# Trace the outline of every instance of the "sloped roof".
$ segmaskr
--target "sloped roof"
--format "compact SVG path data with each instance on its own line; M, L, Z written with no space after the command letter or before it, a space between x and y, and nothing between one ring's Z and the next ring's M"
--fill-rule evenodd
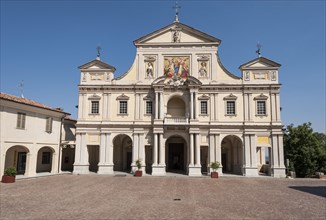
M275 62L264 57L259 57L257 58L252 60L244 64L243 64L238 68L240 69L248 67L256 63L263 63L267 64L272 67L279 67L282 65L280 64Z
M187 25L183 24L179 22L174 22L164 27L146 35L134 41L134 43L135 45L144 43L147 40L159 35L164 32L173 28L177 27L183 29L188 32L207 40L208 41L214 43L220 44L221 40L205 33L191 27Z
M100 60L96 59L94 60L93 60L78 67L80 69L86 69L90 67L95 65L99 66L103 69L110 69L114 71L117 69L115 67L108 64Z
M53 108L45 105L41 103L37 102L36 101L11 95L4 93L1 92L0 95L0 99L1 99L18 103L27 105L36 107L53 111L65 114L70 115L70 113L65 112L60 108Z

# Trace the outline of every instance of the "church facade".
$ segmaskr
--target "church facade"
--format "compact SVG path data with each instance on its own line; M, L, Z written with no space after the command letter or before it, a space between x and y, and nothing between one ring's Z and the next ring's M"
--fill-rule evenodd
M240 66L242 77L237 77L224 68L219 58L218 50L221 40L181 23L177 20L168 25L134 41L137 51L133 65L126 73L118 77L114 77L115 68L97 58L79 67L80 71L79 99L74 170L74 174L86 174L90 172L101 174L113 174L117 172L132 172L136 170L135 160L141 160L143 172L156 176L164 176L168 171L193 176L199 176L210 173L210 162L219 161L222 165L218 171L220 175L227 173L249 176L268 175L276 177L285 177L282 125L280 111L280 84L278 80L279 64L261 56Z

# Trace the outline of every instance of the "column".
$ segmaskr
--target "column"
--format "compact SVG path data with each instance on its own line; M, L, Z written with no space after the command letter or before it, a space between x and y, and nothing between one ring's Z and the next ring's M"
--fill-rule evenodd
M139 94L139 103L143 103L141 104L140 105L140 106L139 115L140 113L139 118L141 120L143 120L144 112L144 105L143 98L143 94Z
M190 162L189 166L194 166L194 134L190 134L190 149L189 147L190 151L190 155L189 153L190 158Z
M114 154L113 149L113 144L111 142L111 136L112 135L108 134L107 144L108 150L108 164L111 165L112 165L112 171L113 169L113 164L114 166L113 161L113 152Z
M195 114L194 119L198 119L198 117L199 107L197 97L198 99L198 92L195 92L194 95L194 103L195 107L194 105L195 109Z
M57 155L54 151L54 153L52 153L52 159L51 170L51 174L53 174L57 173L56 171L58 167L58 164L59 160L57 159ZM59 149L60 151L60 148Z
M154 140L153 155L153 166L156 166L158 161L157 155L158 149L158 139L157 135L159 134L154 133Z
M159 134L160 143L159 154L159 163L161 166L165 166L166 165L165 162L165 145L164 141L163 134Z
M105 144L106 142L105 149L105 163L108 163L109 162L109 158L111 157L110 149L111 143L111 134L109 133L106 134L106 139Z
M106 93L104 93L103 100L103 105L102 109L103 119L106 120L107 120L108 116L107 108L108 106L108 94Z
M141 159L143 169L142 167L142 169L145 173L145 169L144 167L146 166L145 155L144 137L144 134L139 134L139 159Z
M190 119L194 119L194 108L193 97L193 93L191 90L190 95Z
M106 135L105 133L101 133L100 136L100 150L99 165L102 164L106 163L105 162L106 148Z
M59 144L59 152L58 167L58 173L61 173L62 169L62 160L63 146L60 146Z
M284 162L284 155L283 140L283 135L278 135L278 142L279 150L278 148L279 152L279 156L280 160L279 159L280 163L280 167L284 168L285 167Z
M132 155L132 159L133 159L132 163L135 167L135 161L139 159L138 156L138 146L139 142L138 138L138 134L135 134L134 132L133 137L133 146Z
M276 94L270 93L270 112L269 114L271 115L270 118L271 116L271 121L273 122L277 121L276 116L277 112L276 111L277 107L276 102ZM267 110L267 105L266 107ZM267 102L265 103L267 104ZM268 115L268 111L267 113Z
M136 93L135 96L135 117L134 115L135 120L139 120L139 103L140 105L139 100L139 94Z
M155 92L155 119L158 119L158 110L159 106L158 101L159 103L158 98L158 92Z
M86 139L86 133L77 133L76 138L76 143L75 158L74 169L73 173L76 174L88 174L89 172L89 168L88 155Z
M27 153L26 164L26 168L24 176L29 176L27 177L36 176L36 166L37 156L37 152L30 152L32 153Z
M110 120L111 114L110 107L111 109L111 95L109 92L107 100L107 105L106 109L107 113L107 119Z
M219 134L217 134L216 136L215 134L215 139L216 155L215 154L216 162L217 160L220 164L222 163L221 158L221 146L219 142L220 136L219 138Z
M83 114L82 118L84 119L86 118L89 111L89 108L86 102L87 101L86 96L86 94L83 94L82 103L83 103L82 106L83 110L82 108L82 116Z
M195 134L195 149L196 153L195 151L196 159L196 165L194 166L198 166L201 167L200 154L200 145L199 138L199 134Z
M250 94L252 93L248 94L248 117L249 121L252 121L254 117L253 117L255 113L254 114L255 110L255 107L253 105L254 102L252 100L252 94Z
M214 104L214 110L215 120L218 121L219 120L218 115L218 108L219 110L218 105L218 94L214 94L214 102L215 106ZM223 107L222 110L223 111L224 111Z
M252 168L256 168L257 170L257 160L256 145L256 135L250 135L251 151L251 164Z
M214 100L213 96L214 98L213 94L210 94L210 121L215 121L215 116L214 107L215 103L214 105Z
M87 165L85 164L89 165L88 156L87 146L86 141L86 133L81 133L81 163Z
M245 175L248 176L258 176L258 172L256 154L256 136L251 134L246 134L245 136L244 134L245 158Z
M277 135L272 135L272 167L277 168L279 167L279 161L278 148L278 144Z
M217 134L215 136L215 149L216 147L215 155L216 161L220 163L220 168L217 170L220 176L224 175L223 174L223 169L221 156L222 154L220 140L220 136L221 135Z
M82 134L78 133L76 135L76 141L75 154L75 158L74 165L78 165L80 164L81 154L81 135Z
M160 119L163 119L164 117L164 101L163 92L164 91L160 92Z
M245 93L243 94L244 104L244 110L243 108L244 116L244 121L249 121L249 97L247 93Z
M251 151L250 153L250 136L248 135L244 135L244 145L245 161L245 167L249 167L251 166L250 155Z
M211 163L215 161L216 161L215 156L215 136L214 134L210 134L209 139L209 159L210 157L209 163Z
M78 108L78 117L79 119L83 119L83 110L84 112L83 100L84 94L80 93L79 93Z

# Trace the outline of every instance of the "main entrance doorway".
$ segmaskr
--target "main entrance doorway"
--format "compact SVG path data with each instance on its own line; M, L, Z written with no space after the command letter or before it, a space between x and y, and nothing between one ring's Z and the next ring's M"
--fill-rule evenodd
M174 137L170 137L166 142L166 158L167 172L179 173L186 174L187 162L187 158L186 143L183 138L175 136Z
M169 146L169 152L168 165L169 171L173 171L180 172L184 170L184 145L179 143L170 143Z

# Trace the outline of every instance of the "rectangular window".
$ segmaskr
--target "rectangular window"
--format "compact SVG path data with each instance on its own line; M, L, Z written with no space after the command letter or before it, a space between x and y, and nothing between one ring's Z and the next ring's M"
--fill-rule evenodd
M46 120L46 126L45 131L49 133L53 132L52 131L52 127L53 119L51 117L47 117Z
M127 101L120 101L120 105L119 112L121 114L127 114Z
M22 113L18 112L17 119L17 128L21 129L25 129L26 114L24 113Z
M208 108L207 101L201 101L201 114L207 115L208 113Z
M42 164L50 164L51 160L51 152L43 152L42 155Z
M235 115L235 101L227 101L226 104L227 104L226 109L226 111L227 115Z
M94 114L99 114L99 101L91 101L91 113Z
M152 114L152 101L146 101L146 114Z
M266 115L266 102L264 101L257 101L257 115Z

